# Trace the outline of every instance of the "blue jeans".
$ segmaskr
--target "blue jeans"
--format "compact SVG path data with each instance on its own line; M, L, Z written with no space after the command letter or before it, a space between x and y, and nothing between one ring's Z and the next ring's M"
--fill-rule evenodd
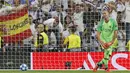
M127 21L125 26L126 30L126 44L130 39L130 23L127 23Z

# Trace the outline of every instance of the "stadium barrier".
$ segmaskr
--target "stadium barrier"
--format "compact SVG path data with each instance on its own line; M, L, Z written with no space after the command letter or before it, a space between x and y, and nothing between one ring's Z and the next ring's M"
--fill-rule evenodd
M32 53L31 54L31 70L35 70L48 69L55 69L53 70L57 69L55 70L60 69L72 69L77 70L81 69L90 70L94 68L97 62L101 60L103 57L103 52L55 52L49 53L51 52L46 53L48 52L44 53L34 52ZM112 57L111 55L111 60L109 61L109 65L110 69L119 70L130 70L130 52L113 52Z

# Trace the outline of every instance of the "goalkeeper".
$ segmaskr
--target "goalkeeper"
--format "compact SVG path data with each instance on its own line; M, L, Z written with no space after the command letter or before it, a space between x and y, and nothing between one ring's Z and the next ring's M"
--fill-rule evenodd
M104 50L104 58L100 61L98 62L96 66L93 70L94 72L98 70L97 69L102 67L103 63L104 64L106 72L107 71L109 71L108 64L108 62L112 53L112 49L113 51L112 46L113 44L115 39L117 38L117 32L118 28L117 23L114 19L110 18L110 16L108 10L103 10L103 11L102 13L103 17L99 24L97 28L97 39L101 45Z

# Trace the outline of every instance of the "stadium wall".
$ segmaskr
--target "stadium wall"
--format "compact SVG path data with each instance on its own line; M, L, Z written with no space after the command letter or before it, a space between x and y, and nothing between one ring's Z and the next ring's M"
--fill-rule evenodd
M35 53L31 53L31 70L35 70L48 69L52 70L52 69L56 70L59 69L59 70L64 69L68 69L81 70L79 69L91 70L95 67L96 63L102 59L103 57L103 52L52 52L52 53L50 52L46 53L48 52L44 53L34 52ZM130 52L113 52L112 57L111 55L111 60L109 61L109 65L110 69L119 70L130 70Z

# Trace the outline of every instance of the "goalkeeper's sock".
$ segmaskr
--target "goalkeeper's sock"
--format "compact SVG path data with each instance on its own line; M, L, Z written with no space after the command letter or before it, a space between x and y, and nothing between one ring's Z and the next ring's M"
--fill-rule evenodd
M104 64L104 59L103 59L99 62L98 62L97 66L100 68L102 68L102 64Z
M100 69L102 66L102 64L104 64L106 69L108 67L108 63L109 59L105 58L104 58L97 64Z
M102 68L102 64L97 64L97 66L101 69Z
M108 63L109 59L105 58L104 57L104 61L105 69L108 69Z

